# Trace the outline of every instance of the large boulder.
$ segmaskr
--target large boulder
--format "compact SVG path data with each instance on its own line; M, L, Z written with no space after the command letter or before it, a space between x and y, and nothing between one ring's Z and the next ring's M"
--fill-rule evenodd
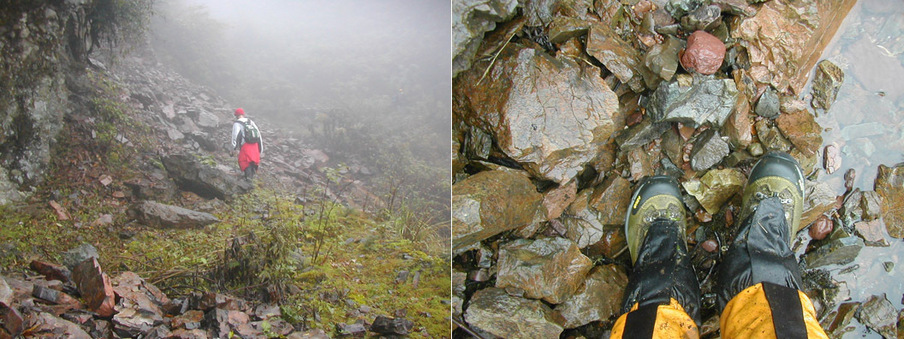
M525 296L529 298L541 299L554 304L560 303L573 294L582 284L585 276L593 266L591 260L582 254L577 246L571 240L556 237L536 240L521 239L502 245L499 252L497 265L498 269L496 284L498 288L514 287L525 291Z
M564 57L552 57L545 53L532 49L509 46L500 55L484 78L482 70L473 70L460 76L454 84L453 112L465 122L489 132L502 152L525 167L534 176L563 184L575 177L597 156L597 152L623 122L617 97L599 75L599 69ZM482 69L490 65L480 64Z
M454 185L452 200L452 221L453 237L452 242L453 252L457 253L485 239L502 232L530 224L538 210L542 197L525 174L512 171L485 171L474 175Z
M142 201L135 206L135 210L138 214L140 220L147 225L151 226L175 228L199 228L214 223L219 222L219 219L208 213L195 211L175 206L163 204L153 201Z
M208 199L217 198L221 200L230 200L236 195L250 191L253 187L250 182L242 180L222 169L202 163L198 157L188 154L176 154L163 157L162 161L169 175L182 190L190 191Z
M464 316L465 320L472 326L495 335L513 339L522 338L558 338L563 329L554 319L551 309L541 301L522 298L508 295L504 289L496 288L487 288L477 291L472 297Z

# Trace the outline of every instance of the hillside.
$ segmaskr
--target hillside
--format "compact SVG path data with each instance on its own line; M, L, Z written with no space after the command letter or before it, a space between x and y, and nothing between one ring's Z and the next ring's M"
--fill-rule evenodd
M413 337L448 337L449 282L447 235L395 213L368 186L370 169L331 160L331 156L263 117L248 114L261 127L265 143L262 168L253 183L242 180L228 141L235 104L224 101L214 90L190 82L157 61L147 43L130 49L130 53L98 49L84 59L72 37L80 35L72 13L79 5L40 3L13 3L4 7L3 75L9 92L0 98L9 109L3 119L2 161L0 231L0 319L0 338L21 335L27 337L87 336L206 337L272 337L407 332ZM85 264L93 260L81 250L96 248L96 265L110 280L98 286L101 301L88 292Z

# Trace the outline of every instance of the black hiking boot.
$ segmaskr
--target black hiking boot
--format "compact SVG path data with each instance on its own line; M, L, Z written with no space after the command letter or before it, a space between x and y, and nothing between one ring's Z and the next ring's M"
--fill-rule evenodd
M636 305L640 308L653 307L669 304L671 299L675 299L699 326L701 322L700 311L700 289L687 252L687 245L685 241L686 215L677 182L674 178L666 176L646 177L635 190L632 196L625 223L626 236L633 267L625 293L622 310L625 314Z

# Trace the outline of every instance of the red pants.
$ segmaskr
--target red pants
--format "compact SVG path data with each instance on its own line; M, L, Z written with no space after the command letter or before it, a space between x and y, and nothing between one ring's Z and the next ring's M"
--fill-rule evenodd
M238 156L238 160L241 171L245 171L246 168L252 163L259 165L260 163L260 152L258 143L246 143L241 146L240 152Z

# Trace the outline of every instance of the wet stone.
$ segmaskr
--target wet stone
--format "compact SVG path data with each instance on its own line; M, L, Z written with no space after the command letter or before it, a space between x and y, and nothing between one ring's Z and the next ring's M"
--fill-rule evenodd
M724 43L711 34L701 30L697 30L687 38L687 47L680 58L682 66L689 71L695 71L701 74L710 75L715 73L721 66L725 56L726 49ZM721 12L715 7L717 15ZM683 17L682 24L686 22Z
M840 151L838 147L834 144L830 144L825 147L824 152L824 159L823 166L827 173L831 174L837 170L841 167L842 160Z
M844 78L844 72L835 64L828 60L822 60L817 64L817 68L812 85L812 99L811 103L814 108L821 109L828 111L835 100L838 92L843 84Z
M627 282L627 276L624 270L616 265L612 264L594 268L587 277L579 291L554 309L565 319L564 328L574 328L595 321L607 320L620 314L621 301Z
M114 313L115 295L109 277L102 271L96 257L84 261L73 269L72 276L74 281L78 287L79 292L84 300L89 309L97 313L102 317L111 317Z
M769 87L760 97L758 101L755 109L755 113L760 116L770 119L774 119L779 116L780 112L780 105L779 98L777 94L773 88Z
M744 175L739 171L732 168L721 169L710 170L699 179L691 179L681 184L689 194L695 197L701 206L705 208L707 212L713 215L717 213L725 202L735 194L741 190L745 181Z
M803 212L801 219L801 227L811 224L820 216L825 214L834 208L836 202L834 190L827 184L823 182L814 182L809 180L805 182L805 198Z
M391 318L383 316L377 316L374 320L370 328L371 331L384 335L407 335L414 325L413 321L403 318Z
M681 24L682 28L689 31L694 30L699 30L693 34L703 31L708 31L714 28L721 23L721 7L714 5L710 5L708 6L702 6L692 11L685 16L681 18ZM724 58L724 44L722 49ZM708 75L712 73L704 73ZM721 60L718 64L721 65Z
M874 191L863 191L860 205L862 212L862 218L867 221L875 219L881 217L882 212L881 207L881 199L878 194Z
M474 175L454 185L453 190L452 204L453 252L457 254L480 241L502 232L530 224L542 198L526 175L521 173L505 171L485 171Z
M847 302L839 305L838 310L833 311L819 323L831 337L841 337L841 335L852 330L848 327L856 312L860 308L861 302Z
M738 91L734 82L730 79L717 79L701 76L694 76L689 87L680 84L681 80L661 83L645 106L648 114L655 122L681 122L695 126L707 123L721 127L732 111L737 99Z
M734 149L742 149L748 147L753 140L752 131L753 122L748 114L750 109L745 95L740 95L734 112L729 117L722 128L722 134L728 137L730 143Z
M71 271L64 266L40 261L34 259L29 265L31 269L45 276L49 280L58 280L64 282L69 282L71 278Z
M600 222L597 212L589 206L590 190L585 190L579 193L578 199L570 205L566 215L561 218L562 223L565 229L564 235L569 239L575 242L579 248L584 248L599 241L603 235L604 225Z
M558 218L567 207L567 206L573 202L576 197L577 191L577 180L572 180L566 184L549 191L544 194L543 199L543 204L547 212L547 219L553 219Z
M637 49L633 48L630 43L624 41L608 25L598 24L593 24L590 28L588 36L586 49L587 53L598 60L622 82L629 85L633 91L639 92L645 89L644 85L642 72L644 68L641 56Z
M644 61L646 66L657 76L659 80L671 81L675 74L679 63L678 57L679 51L685 47L685 42L679 39L670 36L661 44L653 46L649 52L645 55ZM652 88L659 84L654 82L647 79L647 85Z
M834 223L831 218L825 215L820 215L816 221L811 224L809 230L809 234L812 238L816 240L820 240L824 239L827 235L831 233L834 227Z
M890 301L884 295L880 296L874 295L864 302L857 316L858 320L869 328L879 333L886 338L894 338L897 334L897 327L898 313Z
M466 321L471 325L494 335L511 338L557 338L563 330L562 326L553 321L552 310L541 301L522 298L508 295L502 288L486 288L475 293L472 297L464 316Z
M560 44L572 38L586 34L590 24L586 21L579 19L570 17L556 16L549 25L548 28L549 42L556 44Z
M76 266L86 260L92 257L97 258L98 254L97 249L91 244L86 243L78 246L62 254L62 260L63 264L71 270Z
M89 339L92 337L80 327L72 322L65 320L45 312L41 312L30 321L31 326L29 330L30 335L34 337L56 338L60 337L60 334L65 334L65 338L70 339Z
M655 174L654 171L655 159L659 158L658 149L634 148L628 152L627 157L631 177L631 181L637 181L646 176L651 176Z
M511 287L523 289L527 298L542 299L554 304L560 303L575 292L583 282L585 276L592 266L591 260L582 254L572 241L562 238L548 238L537 240L520 239L501 246L497 265L499 269L495 286L501 288Z
M864 245L864 241L858 237L848 236L838 239L831 240L803 257L804 264L809 269L830 265L844 265L853 262Z
M656 123L647 117L639 123L621 132L616 136L615 140L623 150L631 149L648 144L651 141L661 136L670 127L670 123Z
M894 167L888 167L880 164L875 182L875 191L881 199L881 213L889 235L896 238L900 238L904 237L904 165L898 165Z
M723 140L717 131L713 129L709 129L699 135L694 145L690 156L691 160L691 167L696 171L702 171L710 168L722 161L729 153L729 144Z
M881 219L877 219L870 221L862 221L854 223L855 232L864 240L865 245L870 246L886 247L890 245L886 238L886 234L887 234L885 226Z
M792 145L781 133L778 128L772 125L768 119L763 119L755 123L758 138L760 142L766 150L774 150L786 152L790 151Z
M812 156L816 154L822 142L821 134L822 130L812 114L805 110L791 112L780 115L775 121L777 126L783 135L805 156Z
M604 225L619 225L624 223L624 213L623 209L628 205L632 193L630 181L618 176L612 176L604 181L601 185L594 188L589 201L590 206L597 212L597 220Z

